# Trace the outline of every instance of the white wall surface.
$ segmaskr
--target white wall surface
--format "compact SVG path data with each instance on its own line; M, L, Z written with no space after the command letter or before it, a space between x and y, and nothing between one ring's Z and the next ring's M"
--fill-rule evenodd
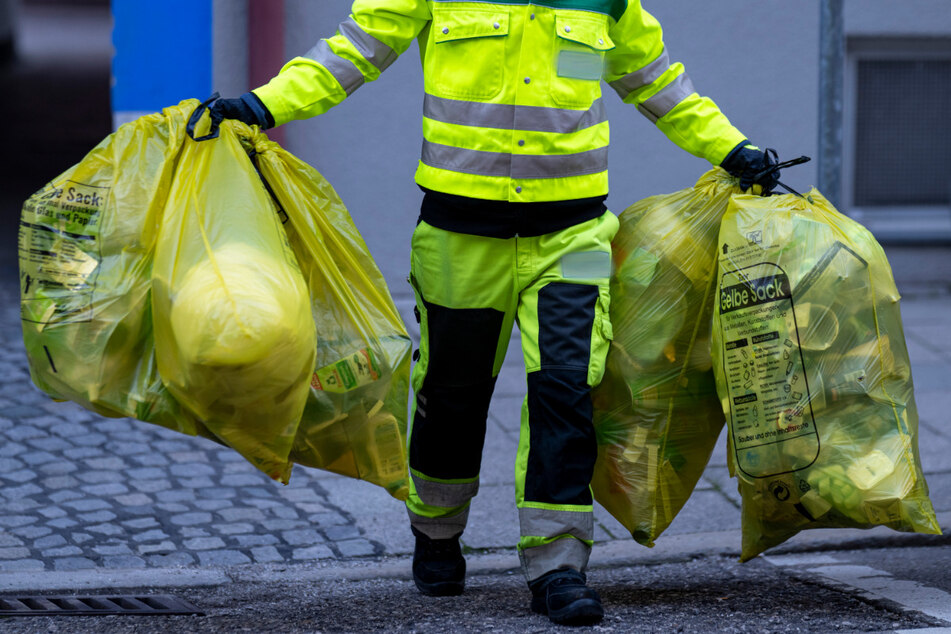
M694 0L645 0L644 4L664 25L666 42L673 60L682 61L699 92L714 99L737 127L756 144L777 148L781 158L815 154L817 145L818 5L812 2L790 3L725 0L715 3L699 3ZM421 193L412 181L421 144L422 81L418 50L415 44L376 81L360 88L344 103L318 118L287 124L287 148L320 170L343 198L383 272L394 295L408 295L407 274L410 237L417 218ZM710 165L678 149L632 107L624 105L607 85L603 86L612 127L610 208L617 213L643 197L689 187ZM286 57L304 54L319 38L329 36L349 13L350 0L286 0ZM815 183L814 163L790 170L783 180L793 187L805 189Z

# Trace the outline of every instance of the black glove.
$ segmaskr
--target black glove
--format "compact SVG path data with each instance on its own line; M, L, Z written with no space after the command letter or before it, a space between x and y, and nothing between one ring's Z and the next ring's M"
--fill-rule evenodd
M777 185L779 181L779 171L774 150L761 150L745 141L731 151L721 164L721 167L734 176L740 179L739 186L745 191L757 184L762 187L761 195L768 196Z
M209 107L209 113L214 126L219 125L223 119L232 119L241 121L249 125L256 125L263 129L268 129L274 126L274 120L270 112L260 99L250 91L238 98L230 99L218 99Z

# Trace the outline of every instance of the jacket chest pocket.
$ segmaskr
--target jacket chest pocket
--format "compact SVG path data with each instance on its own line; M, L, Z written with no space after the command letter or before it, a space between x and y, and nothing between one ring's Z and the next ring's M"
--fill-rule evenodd
M510 26L508 9L457 9L441 8L437 6L433 11L431 42L424 61L424 73L427 92L436 96L467 98L489 99L498 95L503 86L505 63L505 47Z
M554 48L552 56L551 83L552 98L558 105L572 107L588 107L600 95L600 81L603 73L605 52L616 47L607 34L607 21L569 15L556 17Z

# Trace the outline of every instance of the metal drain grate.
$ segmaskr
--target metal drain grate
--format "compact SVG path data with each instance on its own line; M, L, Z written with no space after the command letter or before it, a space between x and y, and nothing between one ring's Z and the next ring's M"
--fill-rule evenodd
M76 616L99 615L202 615L205 614L188 602L170 595L148 595L48 596L34 595L32 596L0 596L0 616Z

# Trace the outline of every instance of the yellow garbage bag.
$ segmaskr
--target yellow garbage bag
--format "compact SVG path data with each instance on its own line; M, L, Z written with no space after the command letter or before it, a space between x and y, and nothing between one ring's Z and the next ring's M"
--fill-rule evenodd
M317 329L316 368L310 381L310 389L290 455L292 461L375 483L400 500L408 495L406 444L411 341L381 274L342 201L328 182L314 169L266 138L258 129L236 124L245 146L279 203L286 233L307 282L314 321Z
M611 281L611 317L614 333L601 385L593 391L594 413L599 449L592 485L595 498L643 544L651 547L687 501L707 464L724 423L711 367L710 344L719 225L732 194L740 191L735 178L718 168L703 175L693 188L641 200L619 214L620 229L612 245L614 270Z
M903 334L898 295L883 249L863 226L837 212L814 188L807 197L734 195L722 223L719 239L720 254L712 351L718 391L727 420L730 465L742 498L742 560L747 560L807 528L887 526L900 531L940 534L918 457L918 426L910 364Z
M406 498L406 427L411 343L381 275L339 197L320 174L273 143L259 129L225 121L217 139L194 142L185 131L200 102L189 100L122 126L79 163L29 199L23 208L19 249L24 339L34 382L56 400L71 400L103 415L133 417L232 446L269 475L286 481L293 462L367 480L385 487L395 497ZM152 299L156 318L167 377L159 376ZM199 138L209 131L206 116L198 122ZM161 231L163 253L155 254Z
M185 140L167 199L152 268L152 309L158 370L167 389L219 439L275 479L287 481L291 467L289 455L303 410L314 365L316 338L306 283L284 232L278 210L233 129L232 121L221 124L217 138L204 141Z
M26 201L22 208L18 250L21 287L21 313L24 342L34 383L54 399L74 401L102 415L116 417L130 416L192 434L208 432L173 400L162 385L155 363L150 308L151 268L156 240L186 130L187 120L198 101L191 101L123 125L74 166L62 173Z

